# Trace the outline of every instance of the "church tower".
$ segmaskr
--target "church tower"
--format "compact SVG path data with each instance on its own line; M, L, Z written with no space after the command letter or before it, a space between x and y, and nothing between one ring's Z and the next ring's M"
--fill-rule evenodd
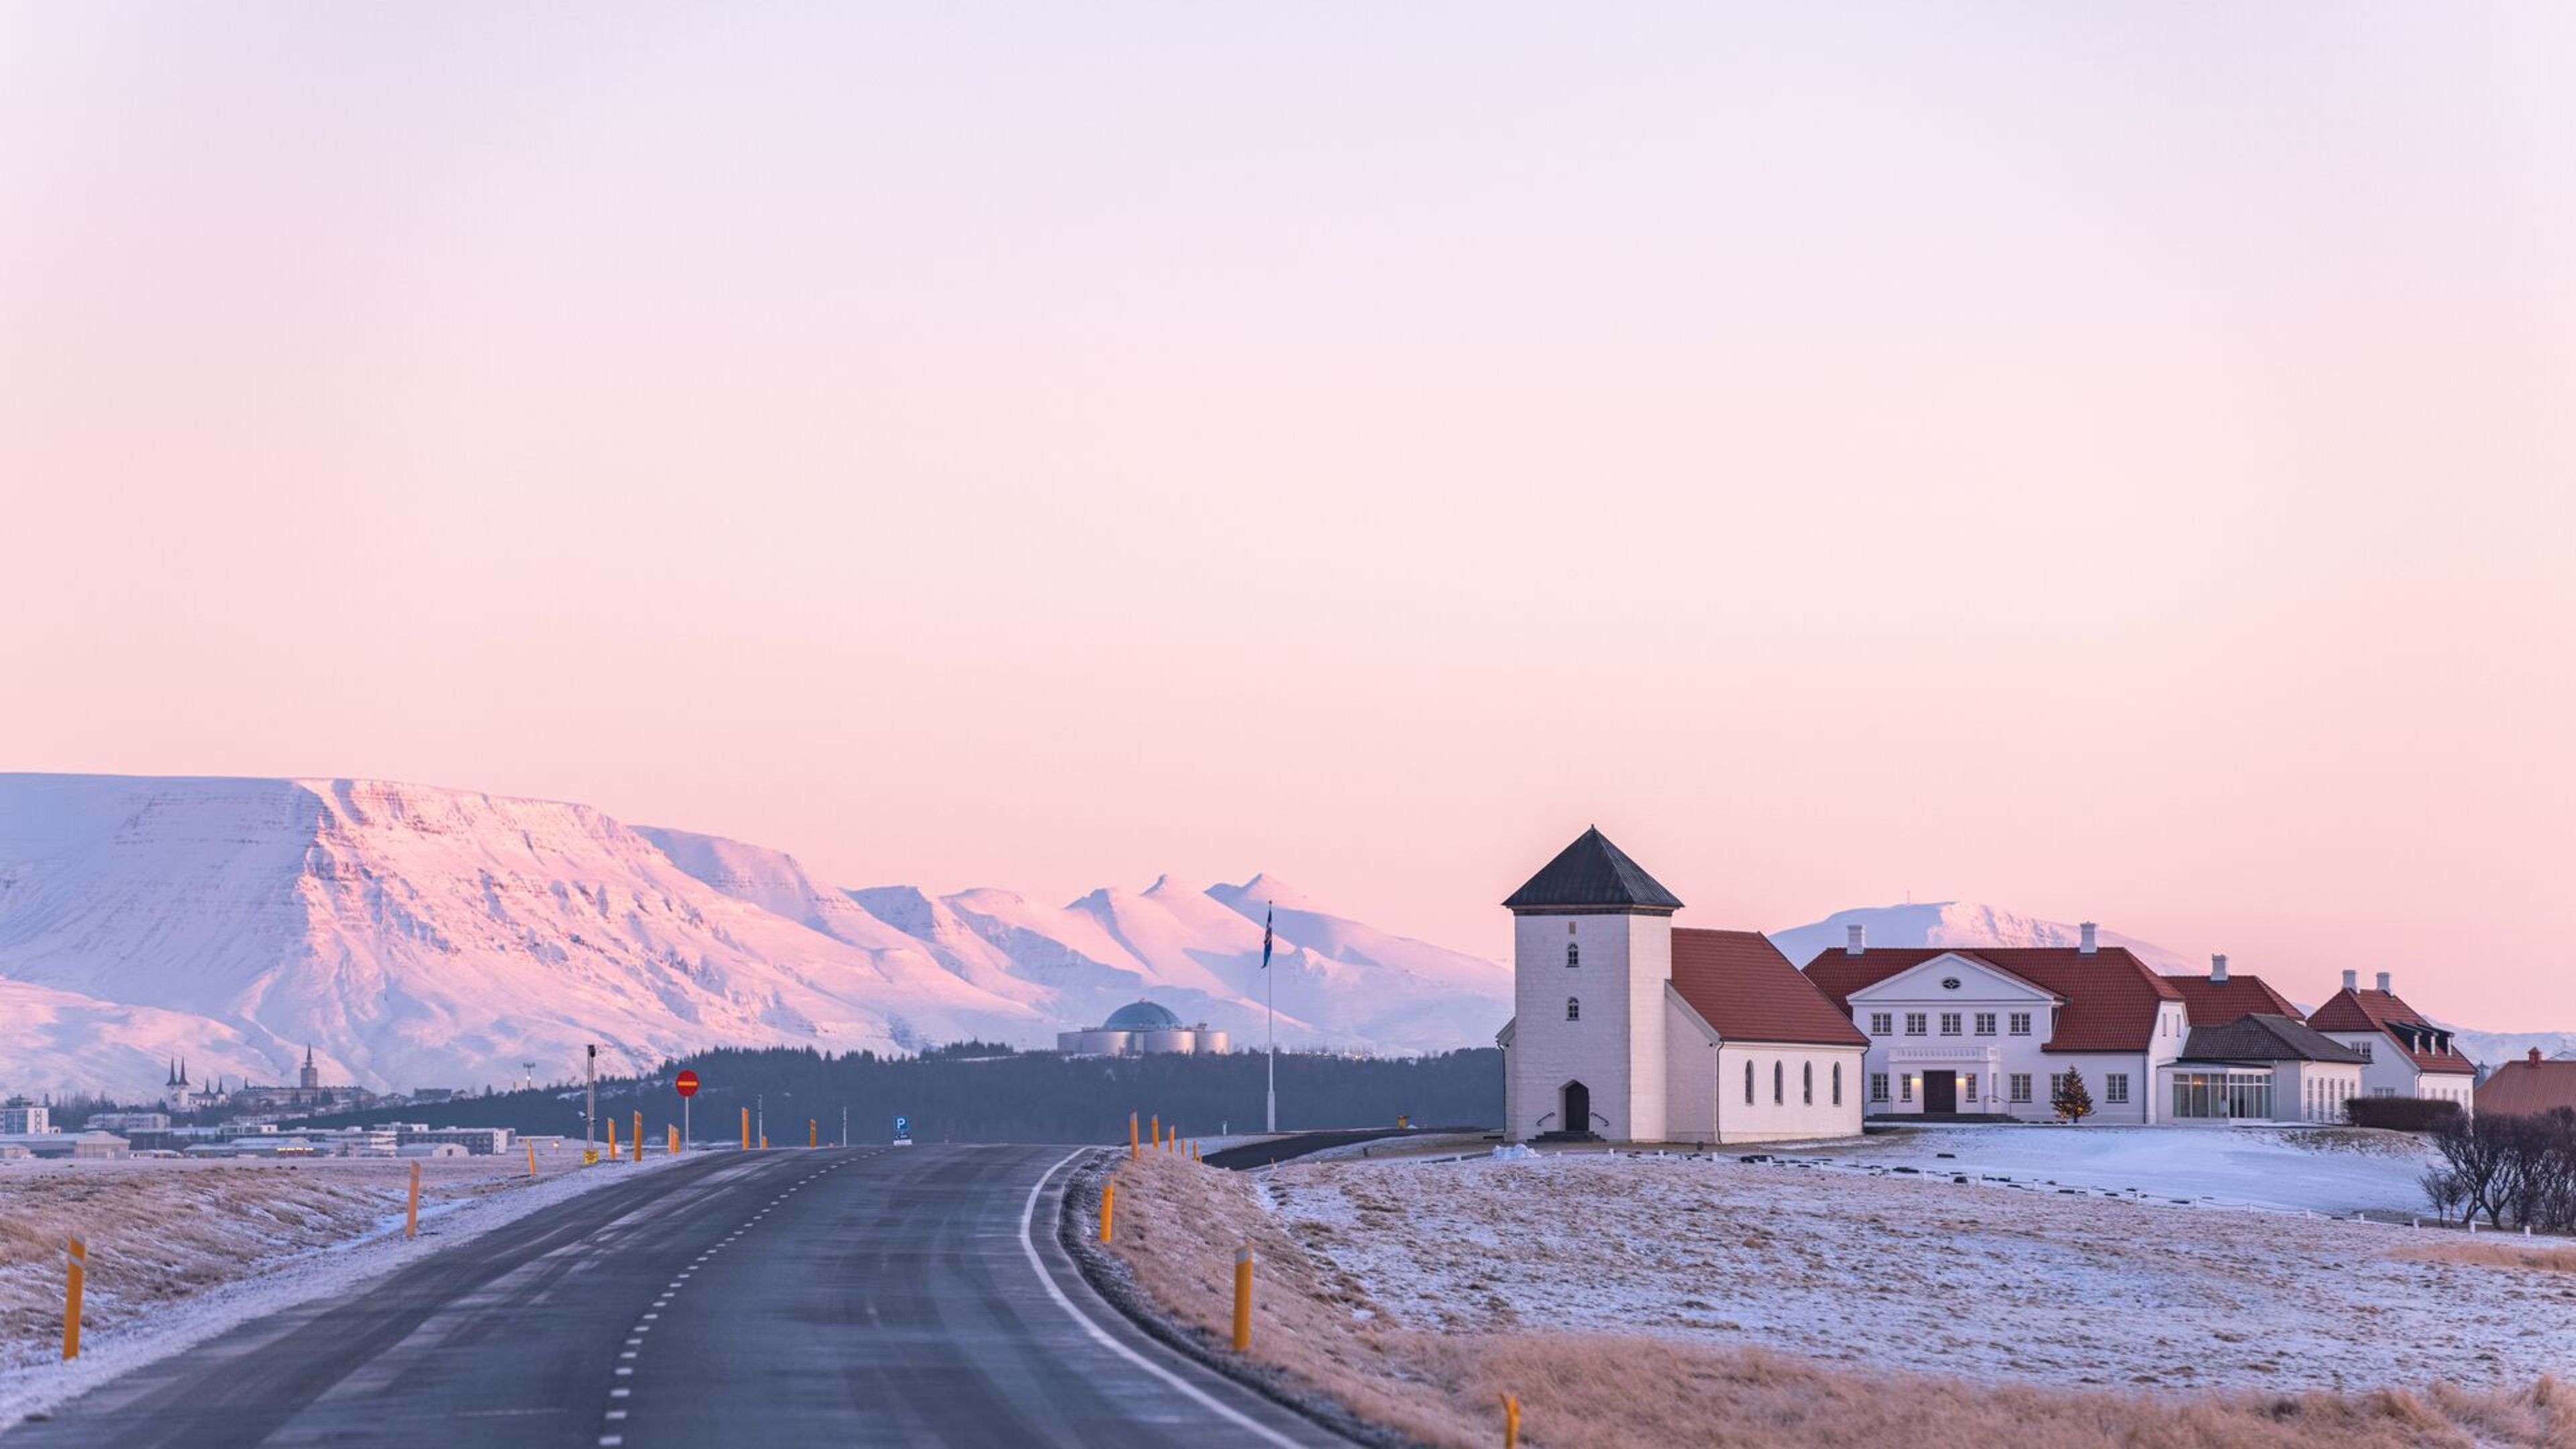
M299 1087L304 1092L310 1093L318 1090L318 1071L314 1061L313 1050L308 1042L307 1054L299 1075Z
M1515 917L1515 1018L1505 1030L1507 1141L1561 1133L1620 1141L1658 1142L1667 1139L1667 990L1671 979L1672 916L1683 903L1592 827L1503 902Z

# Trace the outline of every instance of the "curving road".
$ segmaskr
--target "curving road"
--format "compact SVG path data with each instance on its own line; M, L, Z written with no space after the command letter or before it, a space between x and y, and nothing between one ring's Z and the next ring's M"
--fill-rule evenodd
M1341 1444L1333 1435L1155 1344L1092 1294L1053 1238L1058 1202L1073 1155L1060 1147L917 1146L815 1151L721 1152L582 1196L376 1280L357 1301L318 1303L242 1327L7 1432L8 1449L64 1446L440 1445L581 1446L1016 1445Z

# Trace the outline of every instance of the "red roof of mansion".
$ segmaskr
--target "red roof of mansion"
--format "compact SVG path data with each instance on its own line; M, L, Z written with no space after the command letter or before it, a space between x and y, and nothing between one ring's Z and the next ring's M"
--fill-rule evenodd
M2398 1045L2422 1072L2474 1074L2474 1065L2454 1047L2444 1053L2406 1047L2391 1028L2393 1023L2418 1027L2425 1031L2448 1031L2432 1024L2420 1013L2390 992L2347 987L2339 991L2307 1018L2307 1025L2319 1031L2377 1032Z
M1672 983L1687 1004L1726 1040L1852 1046L1867 1046L1868 1037L1760 932L1678 928L1672 931Z
M2162 1002L2185 999L2173 983L2149 969L2124 947L2103 946L2090 955L2075 947L1928 947L1870 948L1857 955L1830 948L1808 964L1805 975L1849 1018L1849 995L1934 958L1953 954L2003 970L2063 999L2052 1038L2042 1046L2048 1052L2119 1052L2147 1050Z
M2250 1015L2280 1015L2295 1021L2304 1019L2301 1011L2256 975L2233 974L2224 982L2215 982L2207 975L2169 975L2164 978L2181 992L2193 1027L2224 1025Z

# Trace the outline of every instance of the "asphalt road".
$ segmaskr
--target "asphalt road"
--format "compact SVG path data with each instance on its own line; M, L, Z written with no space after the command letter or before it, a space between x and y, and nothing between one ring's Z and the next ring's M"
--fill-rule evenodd
M331 1445L680 1446L1331 1444L1343 1441L1152 1342L1091 1293L1053 1238L1069 1156L1063 1147L916 1146L752 1153L721 1152L586 1195L433 1256L374 1283L355 1301L320 1302L243 1327L7 1431L6 1447Z

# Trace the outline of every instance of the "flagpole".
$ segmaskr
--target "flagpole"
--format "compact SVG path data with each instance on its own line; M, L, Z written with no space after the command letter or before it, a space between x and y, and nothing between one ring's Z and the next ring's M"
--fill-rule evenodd
M1266 909L1263 966L1265 982L1265 1011L1268 1067L1266 1132L1276 1134L1278 1130L1276 1104L1275 989L1270 968L1271 940L1270 911Z

